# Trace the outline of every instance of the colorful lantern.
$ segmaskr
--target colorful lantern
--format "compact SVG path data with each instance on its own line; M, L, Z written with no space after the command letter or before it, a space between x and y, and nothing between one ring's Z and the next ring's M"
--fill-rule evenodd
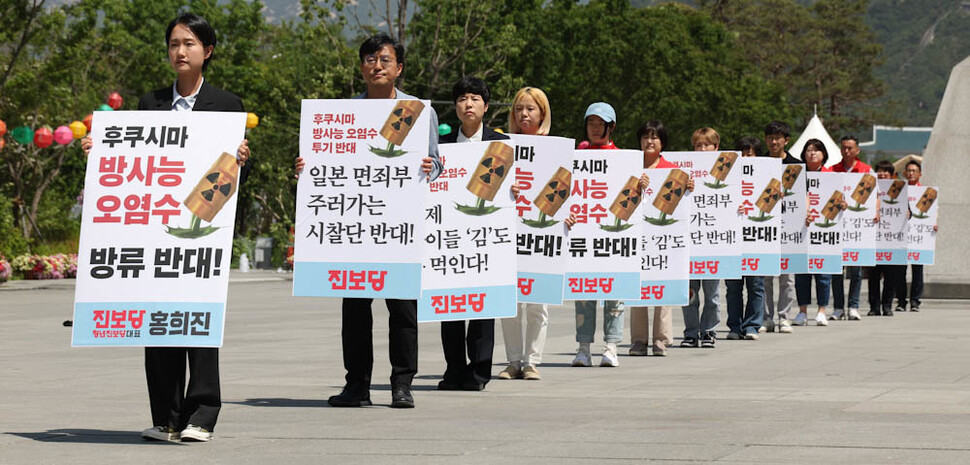
M97 109L96 111L113 111L114 109L107 104L101 104Z
M69 126L73 136L76 139L81 139L87 134L88 128L86 124L79 121L73 121Z
M72 130L67 126L62 125L55 129L53 136L55 142L61 145L65 145L69 143L74 139Z
M92 128L93 113L88 115L83 119L83 124L84 124L87 130L87 132L91 132Z
M120 109L122 106L124 101L122 96L118 92L114 92L109 95L107 100L107 104L111 109L116 110Z
M30 127L26 126L15 127L12 131L12 135L15 141L23 145L28 145L33 141L34 135L34 131Z
M6 135L7 129L6 124L4 121L0 120L0 138L4 137Z
M247 128L251 129L257 127L259 123L259 118L257 114L249 112L251 113L247 113L246 126Z
M49 147L53 143L54 139L53 134L50 129L46 127L42 127L37 130L34 134L33 141L36 146L43 149Z

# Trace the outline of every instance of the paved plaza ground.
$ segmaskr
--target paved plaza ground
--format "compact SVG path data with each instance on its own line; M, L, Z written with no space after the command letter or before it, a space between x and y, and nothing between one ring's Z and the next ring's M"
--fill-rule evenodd
M325 400L343 385L338 299L291 298L291 281L272 273L233 274L229 294L229 313L221 359L223 407L212 443L166 444L143 442L137 433L150 425L142 348L70 348L70 330L60 324L72 315L73 283L3 285L0 296L0 464L249 464L382 463L477 464L520 463L565 465L575 463L745 463L970 464L970 301L925 301L923 312L796 328L794 334L764 334L760 341L727 341L725 325L716 349L670 349L667 357L627 357L628 340L624 341L619 368L569 368L576 347L572 306L553 307L541 381L491 381L484 392L439 392L434 389L444 368L437 323L420 325L420 372L414 383L416 409L391 410L384 302L375 302L375 366L372 408L330 409ZM496 328L495 374L505 358L500 328ZM673 328L679 343L682 319L677 309Z

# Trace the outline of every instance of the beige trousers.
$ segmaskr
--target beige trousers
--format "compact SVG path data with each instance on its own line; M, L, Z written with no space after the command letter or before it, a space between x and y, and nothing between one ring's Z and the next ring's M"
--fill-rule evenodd
M631 307L630 311L631 317L630 329L631 333L631 342L634 343L640 342L649 345L650 338L649 307L641 306L643 307ZM661 341L668 347L673 344L672 327L672 315L670 307L659 307L654 307L653 342Z

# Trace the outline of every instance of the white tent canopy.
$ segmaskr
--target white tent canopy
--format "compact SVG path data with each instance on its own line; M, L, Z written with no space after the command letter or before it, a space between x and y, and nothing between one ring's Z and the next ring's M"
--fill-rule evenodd
M822 141L826 148L828 155L828 159L825 165L827 167L831 166L840 162L842 158L840 149L840 145L833 140L826 130L817 114L815 114L811 119L798 139L792 145L788 150L794 157L799 158L806 142L811 139L818 139Z

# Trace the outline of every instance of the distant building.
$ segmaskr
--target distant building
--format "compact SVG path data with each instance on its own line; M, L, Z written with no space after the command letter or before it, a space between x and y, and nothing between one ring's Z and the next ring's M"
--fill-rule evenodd
M928 143L932 131L932 127L892 127L875 125L873 129L872 142L860 142L859 146L866 158L870 161L886 158L895 160L910 154L922 155Z

